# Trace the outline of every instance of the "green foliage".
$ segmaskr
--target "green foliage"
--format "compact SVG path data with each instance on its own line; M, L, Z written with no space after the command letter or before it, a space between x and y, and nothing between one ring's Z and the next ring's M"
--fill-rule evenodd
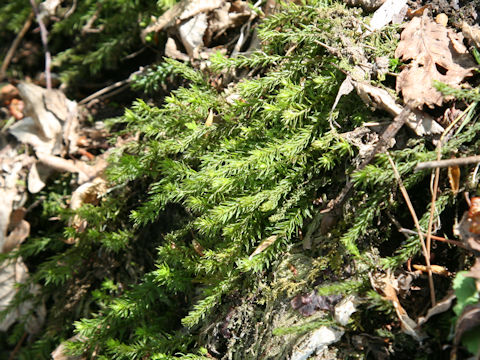
M467 306L471 305L478 304L479 300L479 295L475 279L467 276L468 272L464 271L458 273L453 281L453 287L457 299L457 303L453 308L453 309L458 318ZM480 329L477 325L477 327L466 332L462 337L462 343L468 350L471 354L477 354L480 348L480 343L479 339L480 333Z
M151 20L151 16L158 16L176 2L171 0L148 1L142 0L104 0L98 1L86 0L82 1L68 2L57 9L57 17L47 24L49 31L49 48L53 56L53 71L59 73L63 83L74 87L78 81L83 81L92 76L98 75L102 72L116 70L128 61L128 55L133 54L140 50L143 44L139 41L141 28L146 27ZM8 1L6 5L0 5L0 33L17 33L21 28L31 10L31 6L28 0Z
M358 149L330 125L331 109L345 76L340 69L350 69L360 61L340 51L334 56L326 48L359 42L360 11L332 1L307 1L305 5L283 4L283 10L262 22L258 32L265 46L253 55L228 58L215 54L210 71L219 72L240 68L262 68L257 78L245 78L224 91L212 87L205 74L184 63L169 60L137 77L134 86L147 92L157 92L159 83L172 74L185 78L187 85L174 90L159 107L139 100L119 118L111 121L122 134L138 134L138 139L115 151L107 174L112 189L99 206L86 205L75 213L88 222L87 230L80 233L67 224L73 213L66 208L64 192L50 189L40 217L45 221L54 214L62 219L58 227L28 242L4 258L22 256L36 266L15 304L25 298L29 284L42 284L42 295L36 300L53 303L44 334L34 343L43 350L70 337L73 331L81 337L68 345L73 353L105 359L203 359L206 355L202 334L209 331L210 325L223 321L236 298L249 298L257 308L282 295L282 291L261 289L273 285L300 292L300 286L289 287L272 280L282 261L301 247L302 235L316 214L339 193L349 177L356 186L344 209L343 217L328 236L315 232L315 248L308 254L319 263L301 286L310 289L315 287L320 295L365 292L369 286L368 273L385 268L397 269L408 259L420 255L421 246L415 235L400 243L393 243L391 253L378 255L378 247L391 238L391 214L408 222L403 199L393 191L397 186L385 155L380 155L366 168L356 171ZM118 56L134 49L133 34L138 37L138 21L162 10L152 1L80 1L78 13L54 26L52 34L73 37L97 11L99 15L93 26L106 26L86 42L80 41L57 57L57 64L77 75L89 69L92 73L119 65ZM417 163L437 156L425 138L409 141L404 149L391 152L408 191L424 185L430 173L412 171ZM345 133L381 116L368 110L354 93L341 99L333 117ZM480 124L473 116L469 127L453 135L442 149L446 154L456 148L468 153L474 152ZM396 28L392 27L383 35L375 34L368 40L380 50L368 52L367 57L393 54ZM379 313L390 316L393 309L374 292L365 293ZM330 321L321 320L291 329L276 329L277 335L309 331ZM438 216L455 201L451 192L445 191L438 197L436 205ZM417 204L421 227L426 227L429 214L428 203ZM275 236L275 242L255 256L250 256L265 239ZM58 287L74 298L58 297ZM204 124L210 113L214 115L213 125ZM75 245L66 245L63 239L75 239ZM23 350L26 355L34 351L33 347ZM314 199L324 199L320 207Z

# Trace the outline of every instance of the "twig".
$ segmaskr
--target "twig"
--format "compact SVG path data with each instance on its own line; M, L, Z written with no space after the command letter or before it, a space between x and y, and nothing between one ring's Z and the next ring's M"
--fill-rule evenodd
M51 56L50 52L48 48L48 32L41 15L38 10L35 0L30 0L31 5L36 17L38 23L40 28L41 40L44 47L45 55L45 71L46 87L49 91L52 87L51 74Z
M6 71L17 48L30 27L33 21L34 15L35 15L33 10L29 15L21 30L17 35L9 49L2 63L0 70L0 81L4 79L6 75Z
M87 103L92 100L101 96L111 91L113 92L109 96L117 93L122 90L132 81L134 76L140 74L145 71L146 68L141 67L140 69L130 74L128 78L117 82L106 87L88 96L80 101L79 104L82 105ZM122 89L117 89L117 88L121 88Z
M418 233L419 238L421 243L423 253L427 267L429 283L432 306L435 306L436 302L432 271L431 270L430 258L429 258L422 231L419 222L418 218L414 209L407 191L405 187L395 164L387 150L388 159L393 169L395 177L399 185L401 191L411 215Z
M65 13L64 18L65 19L66 19L72 15L76 9L77 5L77 0L74 0L72 5L69 10Z
M448 159L442 160L430 161L418 163L416 167L415 166L415 171L418 171L427 169L438 168L442 168L454 166L462 166L471 164L480 163L480 155L474 155L476 156L471 156L459 158Z
M17 354L26 338L28 334L25 330L20 340L18 342L15 347L10 354L9 359L9 360L13 360L15 359Z
M100 90L90 95L83 99L78 103L81 105L87 103L92 100L108 92L118 88L126 85L131 82L131 78L129 77L130 78L120 81L119 81Z
M462 242L454 240L446 239L446 238L433 235L431 235L431 238L434 240L451 244L468 250L468 249ZM414 235L418 233L414 231L409 229L404 228L400 228L399 231L400 232L402 233ZM421 233L425 236L427 235L425 233Z

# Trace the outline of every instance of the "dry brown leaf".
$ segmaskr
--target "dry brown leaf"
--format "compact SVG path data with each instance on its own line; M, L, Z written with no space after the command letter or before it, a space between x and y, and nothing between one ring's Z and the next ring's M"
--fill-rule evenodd
M468 22L463 22L462 25L462 32L465 37L466 38L474 42L475 46L480 49L480 25L476 24L472 26L467 23Z
M251 259L256 255L257 255L262 252L267 248L273 244L276 240L277 239L277 235L272 235L260 243L256 249L254 251L249 257L249 259Z
M17 88L11 84L6 84L0 88L0 103L5 103L3 104L8 105L12 99L18 97L19 93Z
M411 336L420 342L424 336L418 331L417 323L409 317L399 300L397 295L398 287L398 282L392 274L388 273L386 274L381 274L369 275L372 286L376 291L383 295L385 299L390 301L393 305L402 327L403 332Z
M192 242L193 247L195 252L200 256L203 257L204 255L204 249L203 247L197 240L193 239Z
M352 81L357 93L364 102L368 105L386 111L394 116L398 116L404 108L395 102L395 98L386 90L372 85L366 82L360 81ZM428 114L419 110L414 110L406 121L406 123L418 136L422 136L432 134L440 134L444 131L443 127L439 124Z
M454 32L453 30L436 23L428 17L427 11L423 16L414 18L408 23L401 35L401 39L395 52L396 57L410 62L397 78L396 90L402 92L405 103L411 107L421 108L425 105L431 108L442 105L444 98L442 94L433 87L433 82L436 80L457 88L464 78L473 75L472 69L475 65L465 46L462 44L463 36Z
M463 243L470 249L476 251L480 251L480 235L474 231L478 230L479 224L477 223L476 216L470 217L469 212L465 212L460 222L455 226L454 230L454 234L460 237ZM471 213L470 215L476 215Z
M418 326L422 326L424 324L432 317L448 310L451 308L452 303L456 298L455 293L454 295L453 291L443 298L443 299L436 303L436 305L429 309L425 317L419 317L417 321L418 325Z
M87 204L98 205L102 196L106 195L107 188L107 184L105 180L100 177L96 177L93 181L85 183L76 189L72 194L70 205L70 208L73 210L79 209L82 205ZM70 221L69 225L75 228L79 232L83 232L87 225L86 221L79 216L80 215L75 215ZM66 243L74 243L76 239L68 239Z
M21 220L18 224L10 233L6 239L5 243L3 244L2 253L8 253L19 245L29 236L30 232L30 224L25 220Z
M206 120L204 125L207 127L208 127L212 126L214 118L214 115L212 109L211 110L210 108L209 113Z
M455 332L454 346L458 346L464 333L468 332L468 331L480 326L480 303L473 305L469 305L465 307L457 322Z
M178 49L177 45L174 39L170 37L167 40L165 47L165 56L175 59L183 61L189 61L189 57Z
M79 355L69 355L65 343L68 342L73 341L71 342L81 341L85 341L77 334L66 341L57 346L57 347L51 354L52 360L86 360L86 357Z
M165 28L171 27L178 20L185 20L191 17L193 17L201 13L205 13L220 7L224 2L224 0L182 0L167 11L154 22L142 31L141 36L142 41L145 41L147 34L154 32L158 32Z
M179 34L182 42L188 54L191 58L198 59L199 57L199 52L201 48L204 44L202 40L208 25L207 20L207 16L205 13L201 13L181 24L178 28Z
M461 172L459 166L450 166L452 167L448 167L448 176L450 185L452 190L455 195L458 193L460 184L460 178Z
M450 276L451 274L445 267L437 265L431 265L430 267L433 274L435 274L445 276ZM413 268L422 272L428 272L428 267L424 265L422 265L412 264Z

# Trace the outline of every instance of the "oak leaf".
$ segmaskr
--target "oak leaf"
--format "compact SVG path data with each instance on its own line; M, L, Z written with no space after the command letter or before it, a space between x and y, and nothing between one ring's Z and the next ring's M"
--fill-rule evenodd
M402 93L406 104L412 107L421 108L425 105L431 108L442 105L445 97L432 86L435 80L457 88L464 78L472 75L472 70L475 65L472 59L463 43L463 35L456 33L452 30L434 22L425 12L423 16L413 18L406 26L401 35L401 39L395 52L396 57L410 62L397 78L396 90Z

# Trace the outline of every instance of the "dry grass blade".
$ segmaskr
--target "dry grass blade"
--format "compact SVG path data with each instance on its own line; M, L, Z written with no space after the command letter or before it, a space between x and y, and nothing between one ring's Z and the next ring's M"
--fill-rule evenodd
M407 206L410 212L415 224L421 244L423 253L427 267L430 291L432 306L436 305L435 292L433 278L430 261L429 253L425 244L424 238L420 226L418 218L410 200L410 198L394 162L389 153L387 152L388 159L393 169L395 177L398 183L403 196L407 204Z
M433 218L436 210L435 205L437 196L439 180L440 172L440 168L436 167L434 177L434 183L432 192L432 196L430 209L430 213L427 232L426 241L427 252L428 258L430 258L431 242L432 236ZM439 140L437 147L437 161L441 161L441 150L445 139L448 134L460 120L476 106L476 101L467 107L445 130Z

